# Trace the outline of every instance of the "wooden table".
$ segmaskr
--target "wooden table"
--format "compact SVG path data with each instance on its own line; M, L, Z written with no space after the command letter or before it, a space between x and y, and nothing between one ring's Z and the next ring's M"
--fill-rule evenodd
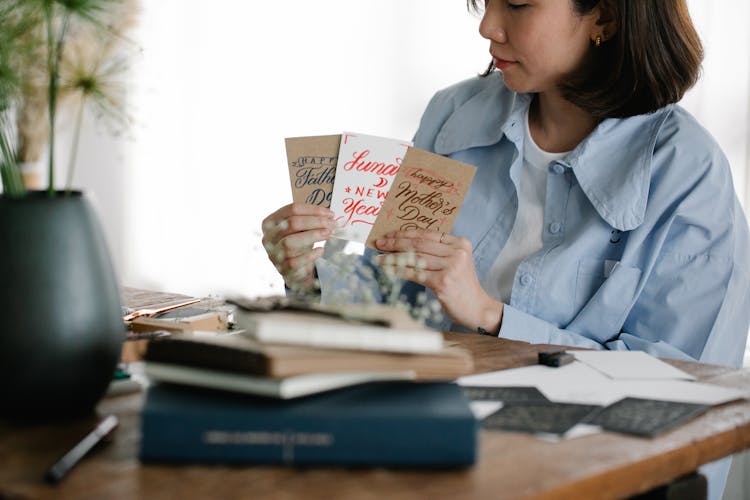
M647 491L694 471L701 465L750 447L750 400L717 407L680 428L654 439L647 439L606 432L557 443L546 442L525 434L481 430L478 464L469 469L437 472L377 468L354 470L339 468L289 468L265 466L228 467L224 466L143 466L137 459L139 436L139 413L143 400L142 393L106 399L98 406L100 414L113 413L120 417L120 426L112 441L85 459L55 488L42 482L43 471L91 428L93 420L41 426L23 426L0 423L0 498L250 498L361 498L378 500L397 498L620 498ZM477 373L536 363L536 353L544 347L474 335L446 334L448 340L457 340L474 352ZM736 370L694 363L674 362L677 366L697 376L699 380L729 387L750 388L750 370Z

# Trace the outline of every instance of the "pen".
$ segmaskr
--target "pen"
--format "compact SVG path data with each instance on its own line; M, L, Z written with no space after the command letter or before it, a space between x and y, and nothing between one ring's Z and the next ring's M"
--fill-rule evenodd
M117 427L118 423L117 417L113 415L109 415L98 423L96 427L54 464L50 468L45 475L46 481L53 484L58 482L97 444L106 436Z

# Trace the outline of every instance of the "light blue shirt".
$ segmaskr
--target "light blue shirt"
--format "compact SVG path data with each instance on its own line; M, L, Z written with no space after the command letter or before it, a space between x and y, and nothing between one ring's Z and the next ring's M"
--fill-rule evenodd
M727 160L712 137L680 106L668 106L651 114L604 121L567 156L548 165L542 249L523 260L516 271L510 303L505 305L499 337L523 341L615 350L642 350L660 357L697 360L740 367L750 323L750 248L747 223L736 197ZM473 78L438 92L430 101L414 139L414 146L476 166L477 171L452 233L471 240L476 274L485 276L508 239L517 214L517 194L523 159L523 120L533 96L513 93L505 87L498 72L484 78ZM317 265L324 302L342 285L330 262L322 258ZM368 273L361 273L351 301L378 295L378 288ZM411 302L425 288L409 281L400 292ZM465 330L446 319L430 325L441 330ZM345 276L350 290L354 274Z

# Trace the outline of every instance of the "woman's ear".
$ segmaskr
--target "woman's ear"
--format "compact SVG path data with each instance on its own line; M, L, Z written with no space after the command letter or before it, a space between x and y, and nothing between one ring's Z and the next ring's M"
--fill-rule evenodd
M617 4L616 0L601 0L597 8L598 12L598 18L595 25L602 31L597 35L600 35L604 41L611 39L614 36L618 29L617 17Z

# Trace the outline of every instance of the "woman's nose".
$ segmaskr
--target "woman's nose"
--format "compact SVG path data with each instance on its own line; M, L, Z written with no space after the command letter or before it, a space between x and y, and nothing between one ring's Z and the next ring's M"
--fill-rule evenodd
M502 14L500 10L501 7L497 1L486 2L485 11L479 26L479 33L484 38L499 43L505 43L507 39L503 24Z

